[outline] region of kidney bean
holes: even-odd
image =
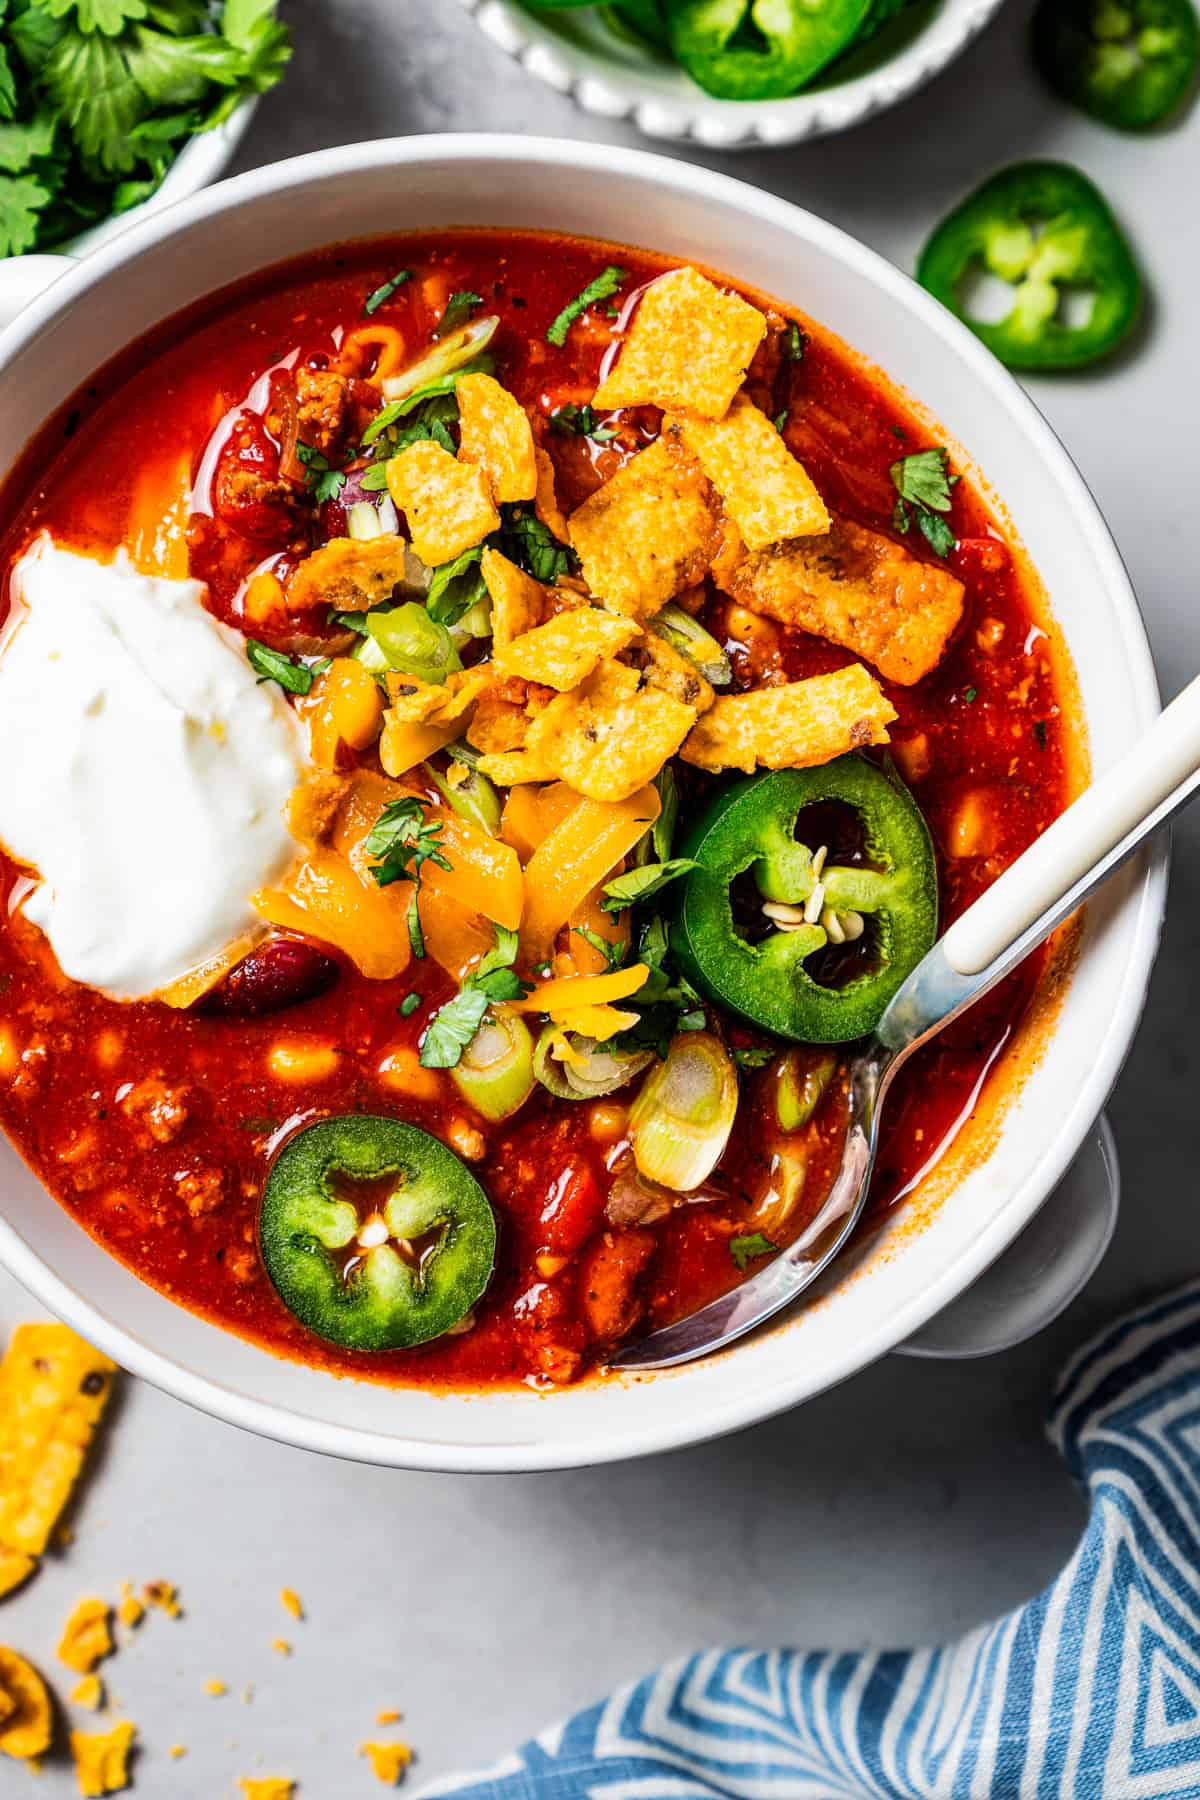
[[[253,950],[198,1002],[195,1011],[230,1017],[254,1017],[296,1005],[327,991],[339,978],[339,965],[333,958],[300,939],[275,937]]]

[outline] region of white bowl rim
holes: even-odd
[[[848,80],[781,99],[730,101],[707,94],[677,66],[657,81],[651,73],[605,61],[601,53],[564,39],[552,22],[563,14],[537,15],[511,0],[458,0],[484,35],[535,79],[568,96],[586,113],[610,121],[628,118],[646,137],[671,142],[692,142],[711,151],[734,151],[781,147],[846,130],[900,103],[938,76],[986,28],[1004,0],[946,0],[913,38],[882,63]]]
[[[556,1445],[552,1440],[474,1444],[340,1426],[198,1375],[102,1313],[49,1268],[6,1219],[0,1218],[0,1262],[39,1300],[131,1372],[223,1421],[297,1447],[385,1466],[456,1472],[507,1472],[596,1465],[708,1441],[765,1419],[838,1384],[896,1347],[980,1275],[1037,1211],[1072,1162],[1115,1082],[1141,1016],[1165,905],[1168,851],[1161,841],[1138,858],[1139,888],[1129,899],[1130,945],[1108,1032],[1049,1145],[1017,1192],[964,1252],[904,1305],[893,1310],[813,1382],[803,1369],[703,1413],[682,1407],[672,1421],[607,1441]],[[266,192],[289,192],[321,178],[427,161],[566,164],[619,181],[625,175],[741,207],[768,228],[796,231],[880,287],[888,297],[951,340],[973,378],[1017,418],[1020,428],[1074,498],[1080,521],[1117,608],[1132,710],[1143,721],[1152,718],[1161,705],[1154,666],[1138,603],[1115,542],[1082,476],[1032,400],[970,330],[885,258],[814,214],[730,176],[638,148],[502,134],[448,134],[378,140],[319,151],[241,174],[158,212],[62,275],[0,335],[0,361],[27,348],[59,310],[73,305],[138,252]]]

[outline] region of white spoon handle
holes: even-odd
[[[1133,845],[1125,842],[1144,825],[1134,842],[1160,822],[1163,805],[1175,796],[1170,812],[1188,796],[1177,791],[1200,773],[1200,680],[1198,676],[1175,698],[1131,751],[1081,795],[947,931],[940,946],[952,970],[967,977],[977,975],[999,958],[1091,872],[1096,870],[1119,845],[1127,855]]]

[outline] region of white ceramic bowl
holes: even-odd
[[[845,71],[826,77],[824,83],[788,99],[732,102],[710,97],[674,62],[618,38],[592,9],[531,12],[510,0],[459,0],[490,40],[521,63],[528,73],[574,99],[583,110],[608,120],[631,120],[647,137],[695,143],[721,150],[782,146],[847,129],[898,103],[928,82],[962,52],[998,10],[1002,0],[919,0],[909,16],[901,15],[877,40],[847,60]]]
[[[813,215],[706,169],[614,147],[506,137],[435,136],[339,148],[243,175],[147,220],[53,282],[0,337],[0,472],[43,421],[109,355],[187,302],[276,260],[343,238],[452,224],[569,229],[574,234],[639,242],[723,269],[824,321],[921,399],[961,463],[986,474],[1040,571],[1074,659],[1097,770],[1107,766],[1145,727],[1159,707],[1153,669],[1135,599],[1109,534],[1077,471],[1026,395],[967,330],[888,263]],[[173,1305],[114,1261],[49,1197],[7,1144],[0,1145],[0,1260],[42,1300],[133,1371],[220,1417],[285,1441],[349,1457],[411,1467],[494,1470],[583,1464],[641,1454],[713,1436],[785,1408],[838,1382],[916,1332],[992,1263],[1044,1203],[1093,1125],[1129,1045],[1143,1002],[1164,900],[1164,861],[1159,853],[1127,866],[1090,910],[1082,953],[1039,1065],[1001,1119],[992,1146],[943,1205],[911,1208],[874,1242],[855,1273],[818,1304],[706,1363],[642,1380],[598,1382],[546,1396],[523,1391],[459,1397],[373,1386],[281,1361]],[[58,266],[52,259],[21,259],[41,267],[0,266],[0,319]]]

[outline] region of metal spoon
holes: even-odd
[[[948,930],[897,991],[872,1036],[857,1050],[849,1068],[850,1119],[841,1168],[821,1212],[791,1245],[751,1278],[699,1311],[622,1348],[609,1366],[623,1370],[665,1368],[710,1354],[739,1338],[789,1305],[826,1270],[851,1236],[865,1205],[878,1143],[880,1112],[893,1078],[910,1055],[1004,978],[1192,796],[1200,784],[1200,680],[1197,676],[1161,714],[1140,742],[1095,784],[1087,789]]]

